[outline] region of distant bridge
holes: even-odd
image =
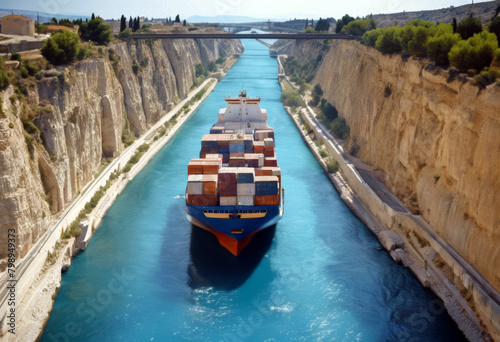
[[[288,33],[248,34],[220,33],[196,33],[189,32],[185,33],[163,34],[132,34],[131,39],[328,39],[359,40],[359,37],[342,34],[314,33]]]

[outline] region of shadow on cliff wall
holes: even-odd
[[[276,224],[256,234],[249,245],[236,257],[220,245],[216,237],[209,232],[192,225],[191,234],[190,247],[191,263],[188,267],[188,274],[189,276],[188,285],[194,289],[202,287],[213,287],[219,290],[231,291],[244,284],[256,268],[270,247],[275,236]]]

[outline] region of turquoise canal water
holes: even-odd
[[[213,341],[461,341],[463,337],[436,297],[421,286],[409,270],[394,263],[371,232],[346,207],[301,138],[282,106],[277,78],[277,61],[268,57],[268,50],[256,41],[246,40],[244,54],[184,127],[129,185],[112,206],[86,251],[77,256],[68,272],[63,275],[62,284],[41,341],[180,341],[184,340]],[[278,161],[283,173],[283,184],[286,190],[285,215],[279,223],[257,235],[240,257],[235,258],[219,246],[211,234],[189,225],[185,217],[184,196],[189,160],[198,156],[201,138],[215,121],[218,109],[225,106],[224,95],[236,96],[243,87],[253,96],[261,96],[261,107],[268,109],[270,126],[275,129]]]

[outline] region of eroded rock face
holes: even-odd
[[[384,56],[374,49],[366,47],[356,42],[341,41],[335,44],[325,56],[313,82],[320,84],[328,101],[336,106],[350,128],[350,136],[346,150],[359,150],[358,155],[363,161],[376,166],[388,175],[387,186],[415,213],[419,214],[454,248],[500,292],[500,147],[500,87],[493,84],[482,90],[470,82],[456,79],[447,81],[448,72],[427,67],[421,62],[411,59],[403,61],[400,55]]]
[[[14,104],[8,99],[15,94],[12,86],[0,94],[4,114],[0,114],[0,235],[6,238],[9,227],[17,230],[17,254],[23,257],[49,226],[58,213],[65,209],[85,186],[92,180],[101,163],[102,158],[115,157],[123,151],[122,132],[127,124],[137,136],[143,133],[169,111],[176,99],[185,97],[193,83],[196,63],[207,64],[221,56],[230,56],[243,52],[243,45],[238,41],[210,42],[190,40],[157,40],[152,42],[141,41],[118,44],[110,47],[113,51],[106,50],[104,57],[90,59],[56,70],[62,75],[42,78],[36,89],[30,91],[27,102],[38,114],[34,123],[40,131],[41,141],[27,144],[22,124],[19,118],[22,108],[18,101]],[[7,244],[1,244],[0,257],[4,261],[7,254]],[[0,265],[0,272],[6,267],[3,261]],[[13,128],[8,127],[12,121]]]

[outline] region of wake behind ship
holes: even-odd
[[[259,107],[260,98],[249,98],[243,90],[237,98],[226,97],[227,107],[219,110],[218,121],[202,139],[201,144],[200,158],[191,160],[188,166],[188,179],[186,191],[186,203],[187,219],[193,224],[214,234],[218,239],[219,243],[236,256],[247,246],[256,233],[278,222],[282,218],[284,207],[284,190],[281,186],[281,171],[277,164],[275,149],[274,130],[267,125],[267,111]]]

